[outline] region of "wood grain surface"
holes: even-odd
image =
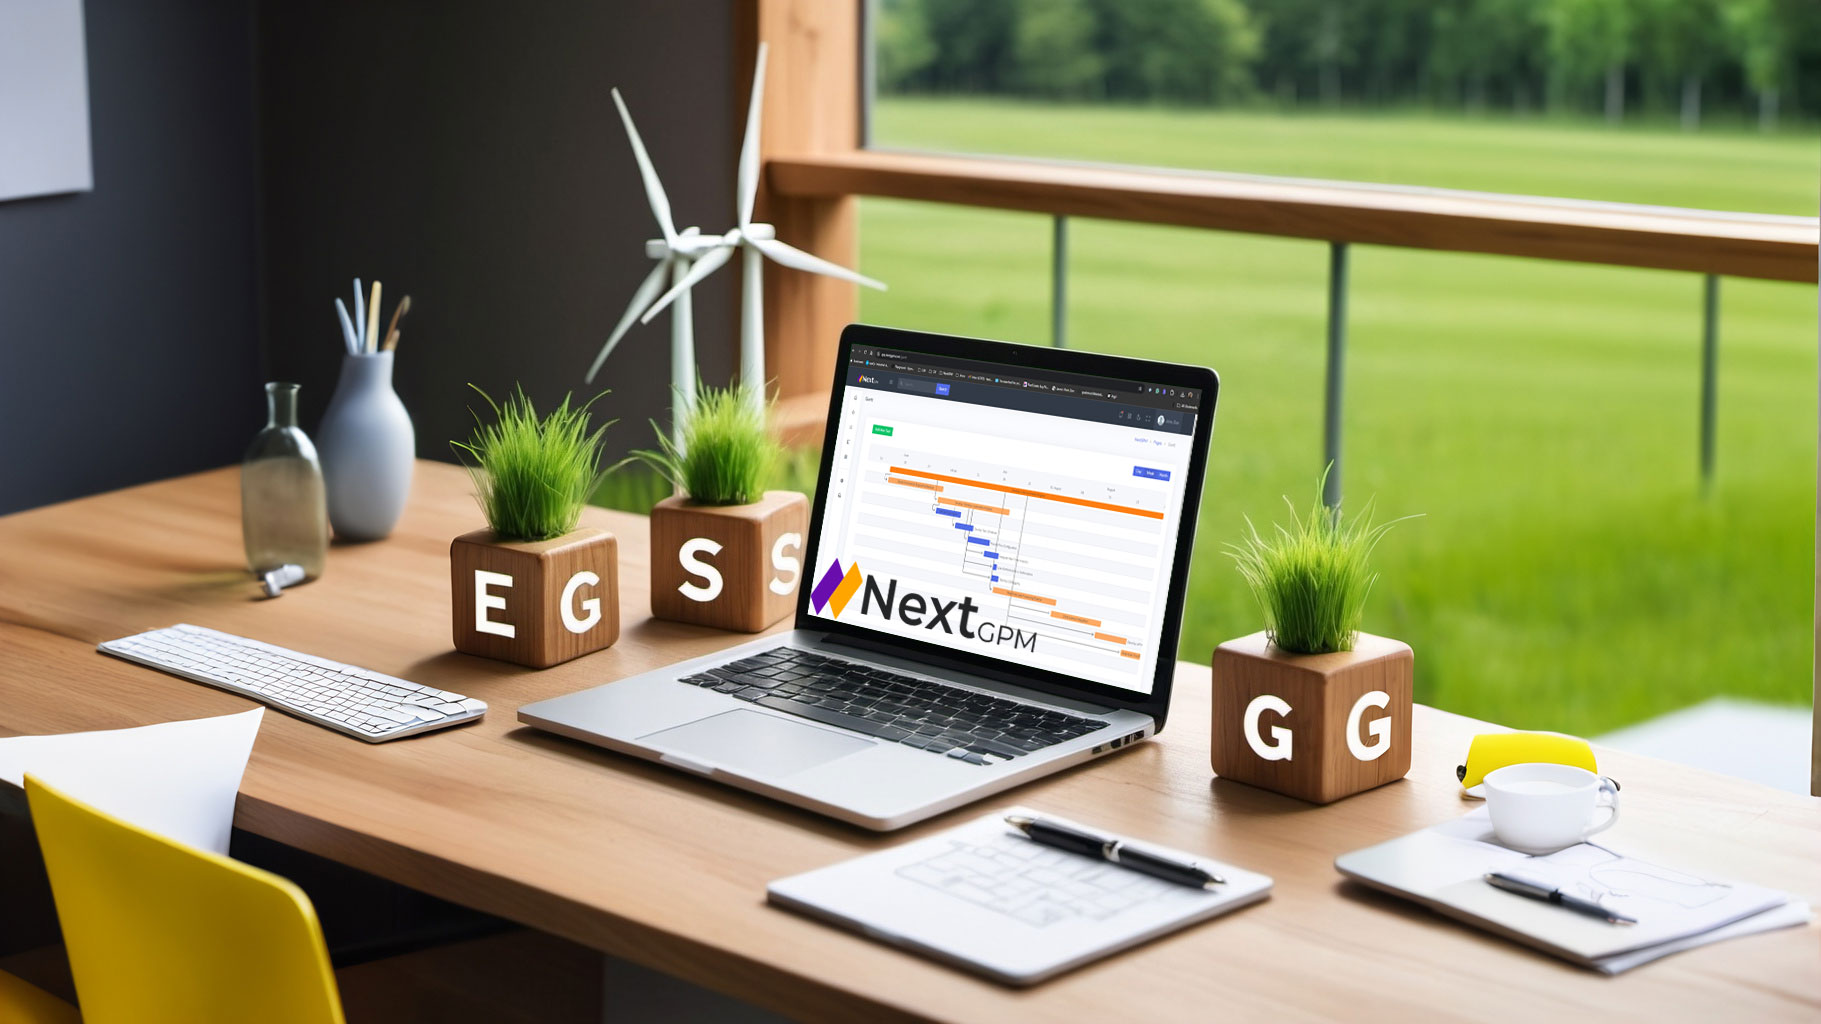
[[[793,613],[805,569],[802,565],[808,524],[808,501],[800,492],[767,490],[757,502],[735,506],[705,506],[677,496],[665,499],[652,508],[650,528],[652,614],[661,618],[747,632],[760,632]],[[682,587],[709,589],[710,579],[684,566],[680,548],[693,539],[706,539],[720,546],[714,553],[695,552],[692,560],[710,564],[721,576],[721,591],[710,600],[694,600]],[[795,576],[773,568],[773,550],[788,533],[796,537],[779,554],[797,561]],[[781,594],[771,588],[773,581],[790,586]]]
[[[676,772],[522,728],[513,717],[518,705],[598,684],[748,638],[649,618],[644,519],[591,509],[583,521],[620,537],[622,638],[614,647],[540,672],[456,653],[449,646],[448,540],[481,524],[459,468],[424,462],[399,529],[386,542],[334,546],[323,578],[265,601],[239,563],[237,470],[225,469],[0,518],[0,733],[47,733],[128,726],[237,711],[250,701],[95,653],[96,641],[181,621],[219,628],[484,698],[493,708],[480,724],[372,746],[280,714],[267,714],[242,786],[237,825],[418,889],[485,910],[800,1019],[816,1021],[1346,1020],[1815,1020],[1821,1013],[1821,933],[1814,926],[1724,943],[1609,978],[1582,971],[1342,881],[1333,857],[1463,813],[1452,770],[1484,723],[1417,706],[1409,778],[1322,808],[1212,776],[1208,767],[1208,667],[1181,666],[1171,728],[1156,740],[890,836],[878,836]],[[1014,801],[1273,874],[1277,886],[1269,901],[1021,992],[1010,990],[764,905],[766,882],[941,829]],[[1679,865],[1780,887],[1821,903],[1821,802],[1676,765],[1601,751],[1601,769],[1625,784],[1626,816],[1611,836]]]
[[[456,650],[537,668],[548,667],[612,645],[619,636],[618,544],[611,532],[585,526],[546,541],[502,541],[490,528],[471,531],[452,539],[449,552],[453,642]],[[483,598],[476,572],[493,573],[511,578],[511,585],[489,584],[484,599],[502,603],[485,608],[487,622],[510,628],[511,636],[481,630],[475,610]],[[564,602],[572,578],[586,572],[585,576]],[[572,630],[565,621],[566,610],[581,631]],[[597,618],[586,602],[596,602]]]
[[[1411,768],[1413,653],[1403,642],[1361,633],[1351,651],[1319,655],[1288,655],[1271,644],[1263,631],[1220,644],[1212,656],[1210,767],[1219,775],[1322,805],[1404,777]],[[1373,720],[1389,719],[1388,747],[1377,757],[1364,761],[1352,755],[1346,728],[1356,701],[1374,691],[1385,694],[1386,706],[1364,711],[1357,740],[1368,745],[1376,741],[1367,731]],[[1288,730],[1289,757],[1268,760],[1255,754],[1243,731],[1246,707],[1263,694],[1278,697],[1290,710],[1284,714],[1269,710],[1259,717],[1259,741],[1273,747],[1277,729]]]

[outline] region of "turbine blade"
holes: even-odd
[[[670,266],[670,260],[659,260],[652,272],[641,282],[620,321],[587,371],[585,382],[592,383],[598,371],[641,312],[660,291]]]
[[[737,180],[738,198],[738,225],[743,228],[751,222],[758,184],[760,148],[759,130],[767,55],[767,46],[763,42],[759,45],[746,122],[745,133],[739,160]]]
[[[712,250],[697,260],[685,277],[661,297],[645,312],[639,321],[647,324],[681,295],[726,263],[733,252],[733,246],[724,246]]]
[[[886,290],[886,284],[815,256],[775,239],[754,239],[746,240],[766,256],[779,264],[794,269],[839,278],[880,290]]]
[[[652,211],[667,242],[674,242],[677,237],[667,196],[656,173],[640,136],[617,87],[610,92],[623,122],[639,169]]]

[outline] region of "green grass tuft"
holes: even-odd
[[[605,480],[591,499],[593,504],[623,511],[645,514],[658,502],[672,495],[675,487],[665,476],[641,462],[635,462],[618,469]],[[795,491],[814,498],[820,461],[820,451],[816,448],[787,448],[776,462],[762,491],[779,490]]]
[[[602,468],[602,438],[612,420],[589,433],[589,408],[598,397],[579,407],[572,406],[570,396],[541,420],[521,388],[501,404],[475,385],[471,385],[491,406],[496,421],[487,425],[476,413],[476,428],[470,442],[451,442],[458,456],[472,456],[473,464],[464,459],[476,486],[478,499],[490,527],[503,539],[525,541],[547,540],[569,532],[577,526],[581,509],[600,486],[608,471]]]
[[[1290,526],[1277,525],[1272,536],[1262,536],[1247,516],[1247,535],[1227,548],[1262,609],[1271,641],[1283,651],[1299,654],[1319,654],[1352,650],[1366,601],[1378,574],[1369,569],[1370,554],[1387,531],[1401,519],[1374,526],[1370,501],[1361,516],[1347,521],[1339,507],[1328,509],[1321,501],[1322,486],[1318,483],[1316,500],[1307,515],[1300,515],[1287,495],[1283,498],[1290,511]]]
[[[660,449],[633,451],[633,457],[643,461],[700,504],[718,506],[755,503],[762,496],[765,483],[778,460],[780,446],[767,425],[764,405],[753,401],[743,389],[700,387],[695,408],[683,421],[680,446],[653,422]]]

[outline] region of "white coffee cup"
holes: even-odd
[[[1611,780],[1578,767],[1552,763],[1519,763],[1488,772],[1484,780],[1485,797],[1495,835],[1501,844],[1524,853],[1546,853],[1568,847],[1612,826],[1618,820],[1618,786]],[[1602,821],[1594,822],[1596,811],[1603,808],[1609,812]]]

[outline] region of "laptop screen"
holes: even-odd
[[[882,634],[902,637],[1145,694],[1153,689],[1202,392],[854,344],[834,408],[837,416],[816,564],[808,577],[810,615]]]

